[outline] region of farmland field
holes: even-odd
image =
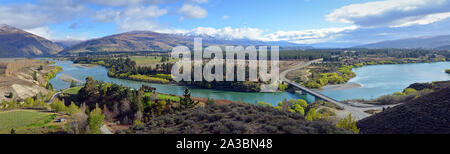
[[[157,94],[157,98],[164,100],[179,101],[180,101],[180,96],[176,96],[165,94]],[[150,96],[152,94],[148,93],[143,94],[146,96]]]
[[[56,125],[52,124],[52,122],[55,118],[57,114],[50,113],[46,113],[37,111],[29,110],[18,110],[16,111],[10,111],[0,112],[0,134],[5,134],[10,132],[12,128],[17,131],[15,132],[18,133],[28,133],[33,132],[33,130],[41,129],[46,127],[51,128],[57,128]],[[48,132],[48,130],[47,130],[43,130],[41,131]]]

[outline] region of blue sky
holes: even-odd
[[[0,24],[6,24],[20,28],[52,40],[78,39],[83,40],[101,37],[118,33],[137,30],[145,30],[166,33],[201,34],[230,39],[239,38],[244,38],[267,41],[287,41],[295,43],[335,47],[342,47],[385,40],[450,34],[450,4],[449,0],[0,0]]]

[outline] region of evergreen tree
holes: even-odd
[[[75,114],[76,113],[81,112],[81,111],[77,105],[75,105],[72,101],[71,103],[67,108],[67,113],[71,115]]]
[[[72,80],[71,83],[70,88],[76,87],[77,85],[76,81]]]
[[[51,90],[53,90],[53,87],[51,83],[47,83],[46,85],[46,89]]]
[[[10,92],[8,98],[13,98],[14,96],[13,92]]]
[[[191,93],[189,89],[187,87],[184,92],[183,97],[180,101],[180,105],[181,109],[187,109],[195,107],[199,102],[197,101],[192,100],[191,97]]]
[[[37,81],[38,80],[37,73],[38,72],[33,72],[33,77],[32,75],[33,79],[33,80]]]

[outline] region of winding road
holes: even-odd
[[[60,95],[60,94],[64,92],[65,91],[61,91],[59,92],[58,92],[52,95],[52,96],[47,103],[50,104],[51,104],[54,99],[55,98]]]

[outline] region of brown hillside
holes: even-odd
[[[357,123],[357,127],[361,129],[361,133],[370,134],[450,134],[450,87],[446,87],[434,92],[416,99],[410,102],[406,102],[403,104],[362,120]]]
[[[53,42],[39,36],[29,33],[17,28],[6,25],[0,25],[0,57],[24,57],[45,56],[52,55],[56,54],[64,49]]]
[[[129,32],[91,40],[83,42],[68,48],[64,50],[64,53],[68,53],[91,52],[95,51],[98,52],[104,52],[131,51],[152,51],[156,50],[160,51],[169,50],[173,47],[181,45],[192,46],[193,40],[188,40],[181,36],[177,35],[165,34],[161,33],[149,32]]]

